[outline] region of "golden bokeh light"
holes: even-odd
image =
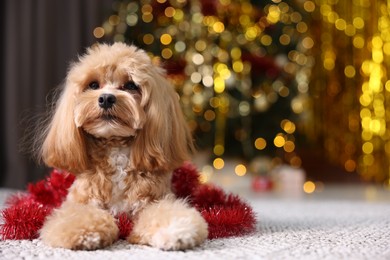
[[[303,188],[304,192],[310,194],[314,192],[316,188],[316,186],[314,182],[310,181],[306,181],[303,186]]]
[[[286,141],[283,147],[283,150],[284,148],[285,152],[290,153],[294,151],[295,149],[295,145],[293,141]]]
[[[354,160],[350,159],[349,159],[345,162],[344,166],[346,171],[351,172],[355,171],[356,169],[356,162]]]
[[[274,140],[274,145],[277,147],[283,147],[285,144],[285,138],[283,136],[279,135],[275,137]]]
[[[215,160],[214,158],[213,164],[214,168],[219,170],[224,168],[225,163],[223,159],[221,158],[216,158]]]
[[[218,145],[215,145],[213,151],[216,156],[222,156],[224,154],[224,150],[225,150],[224,146],[220,144],[216,144]]]
[[[172,42],[172,38],[171,35],[167,34],[162,34],[160,38],[161,43],[164,45],[168,45]]]
[[[167,7],[164,12],[166,17],[172,17],[174,16],[176,12],[175,8],[174,8],[170,6],[171,7]]]
[[[94,37],[98,38],[98,39],[103,37],[105,33],[105,31],[103,27],[96,27],[93,31],[93,33]]]
[[[173,54],[172,50],[168,48],[164,48],[161,53],[161,56],[165,59],[169,59],[171,58]]]
[[[256,149],[261,150],[265,149],[267,145],[267,143],[265,139],[260,137],[261,138],[258,138],[256,139],[254,144]]]
[[[151,34],[145,34],[143,37],[143,42],[148,45],[152,44],[154,41],[154,36]]]
[[[247,172],[247,171],[246,167],[242,164],[238,164],[235,168],[235,173],[236,175],[242,177],[240,176],[244,176]]]

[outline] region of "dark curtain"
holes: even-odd
[[[0,118],[1,125],[0,132],[1,143],[0,152],[0,185],[4,187],[17,188],[25,188],[27,183],[41,179],[49,170],[36,164],[21,148],[21,143],[26,133],[33,131],[32,122],[46,109],[47,97],[51,90],[61,84],[66,75],[66,71],[70,62],[76,58],[78,54],[83,52],[86,47],[96,42],[92,33],[95,26],[101,26],[103,22],[111,12],[113,0],[2,0],[0,6],[2,32],[1,49],[1,74],[0,99],[1,103]]]

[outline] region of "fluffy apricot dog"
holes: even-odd
[[[152,63],[150,58],[143,50],[121,43],[116,43],[112,45],[101,44],[91,48],[70,67],[63,90],[56,104],[55,110],[50,122],[41,137],[42,141],[40,156],[46,165],[74,173],[76,178],[64,203],[49,216],[40,232],[40,237],[47,245],[64,248],[92,250],[108,246],[118,238],[118,230],[114,216],[123,212],[127,213],[134,222],[133,229],[127,240],[131,243],[148,245],[166,250],[179,250],[191,248],[200,244],[207,238],[208,232],[207,224],[198,211],[187,204],[185,200],[175,198],[170,187],[172,170],[180,166],[189,156],[192,146],[192,139],[181,111],[178,96],[167,80],[164,71]]]

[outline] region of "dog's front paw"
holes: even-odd
[[[77,234],[78,239],[76,239],[71,248],[71,249],[80,250],[94,250],[103,247],[102,242],[102,235],[97,232],[86,232],[82,234]]]
[[[207,237],[207,226],[199,225],[201,223],[194,223],[194,219],[193,216],[186,219],[184,218],[180,219],[173,218],[168,226],[158,228],[152,236],[150,241],[150,245],[164,250],[180,250],[189,249],[194,247],[202,243]]]
[[[48,217],[43,227],[40,231],[40,236],[45,244],[55,247],[59,247],[77,250],[93,250],[111,245],[117,239],[119,231],[114,219],[108,212],[88,205],[72,204],[66,204],[54,211],[52,215]]]
[[[183,250],[195,247],[204,242],[208,235],[208,229],[207,224],[199,212],[195,209],[190,207],[182,200],[165,199],[149,206],[140,213],[136,221],[132,232],[128,239],[129,243],[145,244],[165,250]]]

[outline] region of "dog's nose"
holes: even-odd
[[[114,95],[110,94],[103,94],[99,96],[98,101],[99,106],[104,109],[108,109],[111,108],[116,101],[116,97]]]

